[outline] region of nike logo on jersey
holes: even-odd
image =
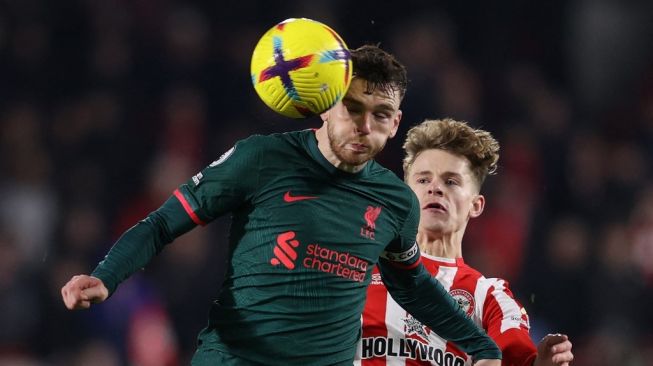
[[[289,203],[303,200],[316,199],[319,197],[313,196],[291,195],[291,191],[287,191],[284,195],[283,199],[284,201]]]

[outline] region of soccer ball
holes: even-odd
[[[342,38],[332,29],[326,25],[316,21],[304,18],[290,18],[276,25],[266,32],[259,41],[254,50],[251,61],[251,79],[256,92],[266,105],[282,115],[293,118],[303,118],[321,113],[329,109],[343,97],[349,87],[352,76],[352,62],[350,52]]]

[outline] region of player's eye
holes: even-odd
[[[419,178],[415,181],[419,184],[428,184],[429,182],[430,181],[426,178]]]
[[[450,178],[446,180],[446,184],[449,185],[459,185],[459,182],[457,180]]]
[[[350,114],[355,114],[357,115],[362,113],[362,109],[359,106],[351,105],[344,104],[347,110]]]
[[[378,112],[373,114],[377,120],[386,120],[390,118],[390,114],[382,112]]]

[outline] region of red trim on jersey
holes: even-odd
[[[179,189],[176,189],[173,193],[174,195],[179,201],[183,207],[186,212],[192,220],[192,221],[198,225],[205,225],[206,223],[202,221],[192,209],[190,205]]]
[[[405,265],[400,263],[389,260],[388,259],[389,264],[393,266],[394,267],[405,270],[408,270],[413,269],[419,266],[420,263],[422,263],[421,256],[420,259],[417,261],[409,265]]]

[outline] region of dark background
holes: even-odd
[[[650,365],[653,354],[653,51],[653,2],[606,0],[528,2],[344,1],[210,1],[186,3],[170,1],[87,0],[69,1],[17,0],[0,2],[0,365],[187,365],[194,349],[195,337],[206,321],[209,304],[219,287],[228,217],[185,235],[121,287],[109,301],[86,312],[66,312],[58,291],[73,274],[89,273],[120,234],[164,201],[172,190],[232,146],[236,140],[254,134],[318,127],[320,119],[290,120],[274,115],[257,97],[249,80],[249,58],[258,38],[273,25],[289,17],[307,17],[329,24],[353,47],[372,42],[395,54],[408,68],[410,83],[403,107],[404,116],[398,138],[391,140],[378,160],[401,176],[402,141],[407,129],[426,118],[453,117],[491,131],[502,145],[499,174],[486,180],[487,207],[484,215],[470,223],[463,247],[466,261],[490,277],[505,277],[531,316],[531,334],[535,342],[548,332],[564,332],[572,336],[577,366]]]

